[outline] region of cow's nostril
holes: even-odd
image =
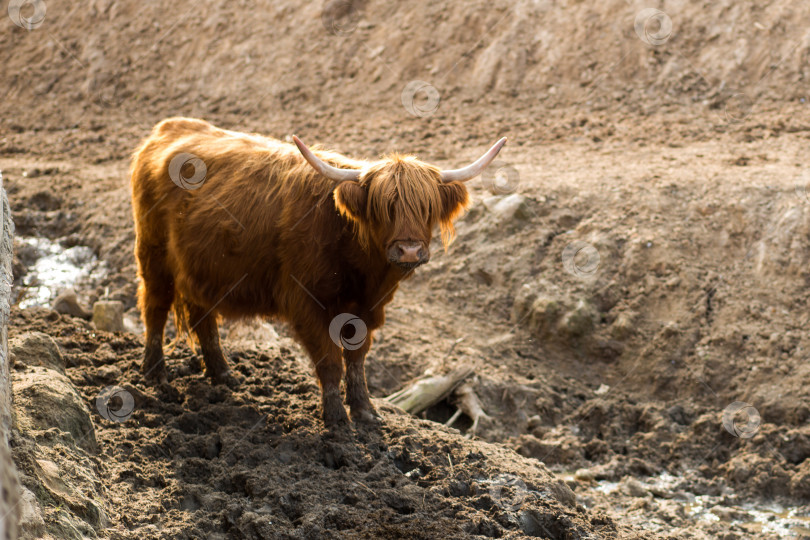
[[[418,245],[399,244],[397,247],[398,258],[400,262],[413,263],[420,261],[422,254],[422,248]]]

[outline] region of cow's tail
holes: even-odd
[[[195,344],[196,340],[189,322],[190,314],[187,304],[182,297],[176,293],[172,308],[174,317],[174,321],[176,329],[176,337],[169,345],[171,351],[173,351],[181,340],[185,339],[187,344],[192,350],[196,352]]]

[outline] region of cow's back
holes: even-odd
[[[135,154],[132,170],[133,205],[139,242],[156,250],[165,250],[177,293],[186,300],[201,306],[216,306],[217,311],[227,316],[286,313],[300,300],[289,289],[298,287],[295,282],[306,283],[325,294],[338,288],[340,283],[331,283],[330,265],[338,264],[341,237],[346,233],[347,225],[335,210],[329,182],[312,171],[291,145],[270,138],[221,130],[201,120],[179,118],[166,120],[157,125]],[[190,155],[204,163],[205,177],[190,189],[181,187],[171,178],[169,169],[173,159],[186,159]]]

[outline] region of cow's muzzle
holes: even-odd
[[[399,241],[393,243],[388,250],[388,261],[405,270],[410,270],[419,266],[429,261],[430,255],[429,250],[424,243],[416,241]]]

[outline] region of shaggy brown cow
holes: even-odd
[[[294,136],[295,146],[272,138],[223,130],[198,119],[176,118],[160,121],[134,154],[131,177],[139,275],[139,305],[147,331],[143,372],[152,382],[166,379],[162,347],[164,326],[172,306],[179,331],[194,332],[202,350],[206,374],[218,383],[226,379],[229,371],[218,340],[217,315],[231,318],[269,316],[287,321],[311,357],[322,389],[323,419],[329,425],[348,420],[339,396],[344,361],[346,397],[353,419],[372,419],[376,414],[368,396],[363,361],[371,345],[373,331],[384,323],[384,306],[391,300],[399,282],[429,259],[429,243],[436,225],[440,226],[445,247],[454,235],[452,223],[469,202],[464,182],[480,173],[494,158],[506,140],[502,139],[477,161],[466,168],[444,172],[411,156],[394,155],[372,162],[354,160],[327,151],[312,152]]]

